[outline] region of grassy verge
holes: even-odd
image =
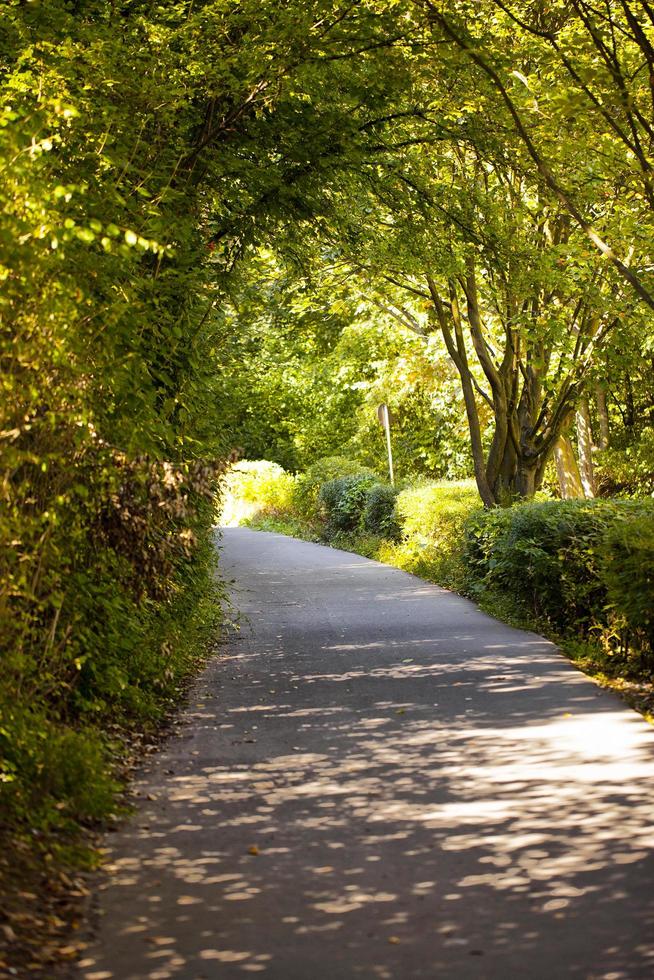
[[[92,776],[92,790],[97,793],[102,785],[102,810],[96,819],[73,819],[65,815],[65,808],[50,800],[36,813],[33,827],[9,820],[0,831],[0,977],[69,978],[72,964],[85,949],[84,926],[88,911],[88,873],[98,868],[104,859],[104,834],[119,825],[132,810],[133,803],[129,787],[132,774],[169,734],[193,678],[211,652],[210,638],[215,635],[214,628],[203,636],[201,647],[152,706],[148,717],[108,722],[102,743],[104,752],[100,770]],[[53,819],[52,808],[58,813],[60,820]]]

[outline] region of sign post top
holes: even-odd
[[[377,407],[376,414],[381,425],[385,428],[389,428],[392,421],[393,421],[391,413],[386,403],[382,403]]]

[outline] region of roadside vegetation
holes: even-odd
[[[651,662],[651,496],[654,491],[654,205],[651,67],[654,63],[654,19],[649,4],[568,2],[383,0],[170,0],[5,0],[0,18],[0,526],[0,889],[8,929],[0,932],[0,968],[53,972],[57,957],[38,929],[64,934],[67,917],[34,912],[56,874],[96,859],[84,842],[120,805],[128,746],[156,729],[218,637],[222,586],[215,573],[211,531],[230,460],[270,459],[267,471],[243,470],[242,516],[357,549],[516,611],[603,656],[607,673],[645,678]],[[390,409],[399,494],[384,481],[385,445],[375,411],[383,401]]]
[[[630,703],[654,720],[654,499],[622,499],[564,500],[547,497],[502,508],[484,509],[473,481],[410,481],[398,490],[365,466],[342,457],[323,459],[296,477],[265,461],[239,463],[229,472],[223,522],[283,533],[355,552],[394,566],[472,598],[493,615],[512,624],[546,633],[585,671],[625,695]]]

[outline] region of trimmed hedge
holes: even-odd
[[[399,492],[396,509],[401,541],[381,543],[377,557],[383,561],[449,588],[466,591],[466,569],[462,560],[464,523],[473,511],[482,506],[474,481],[440,482],[423,482]]]
[[[563,632],[584,637],[600,632],[617,652],[626,653],[630,644],[635,645],[640,656],[646,659],[653,655],[652,617],[654,569],[654,500],[636,500],[549,501],[526,503],[509,508],[478,512],[466,522],[465,562],[478,587],[492,587],[508,592],[539,617],[545,618]]]
[[[405,536],[441,547],[451,548],[453,540],[462,538],[464,524],[471,512],[481,506],[478,490],[473,481],[464,481],[452,482],[443,481],[435,483],[431,482],[416,485],[403,490],[398,496],[397,509]]]

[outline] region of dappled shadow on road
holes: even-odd
[[[501,642],[477,623],[440,637],[417,621],[410,639],[388,626],[384,638],[363,639],[345,615],[346,626],[296,638],[282,628],[264,641],[241,640],[242,649],[205,677],[186,718],[186,727],[138,785],[144,800],[130,833],[118,838],[101,902],[116,923],[116,908],[130,909],[101,951],[91,946],[81,968],[85,980],[243,977],[255,973],[281,980],[317,978],[594,978],[625,980],[654,977],[654,813],[654,740],[641,719],[558,660],[540,638],[515,633]]]
[[[241,705],[231,711],[235,733],[248,744],[264,723],[273,727],[284,718],[296,719],[299,742],[308,734],[315,751],[281,751],[267,759],[230,766],[198,765],[192,772],[169,774],[165,805],[143,810],[136,835],[143,853],[117,859],[111,869],[111,891],[133,911],[125,932],[140,957],[134,977],[223,976],[214,967],[229,964],[233,973],[275,972],[275,950],[299,944],[297,977],[309,975],[312,935],[332,938],[332,966],[360,961],[360,975],[381,977],[486,975],[486,963],[500,958],[507,975],[519,976],[534,953],[543,956],[543,937],[556,946],[561,976],[633,977],[654,975],[654,948],[638,945],[652,936],[654,909],[652,901],[652,754],[637,751],[643,728],[621,710],[584,717],[582,694],[576,710],[534,725],[487,727],[471,707],[445,718],[436,701],[424,706],[403,695],[398,682],[398,700],[381,700],[361,715],[346,706],[301,707]],[[294,684],[342,685],[357,673],[351,669],[341,674],[289,678]],[[422,673],[414,664],[385,667],[398,681]],[[86,961],[87,980],[114,977],[112,969]],[[584,930],[599,919],[604,923],[605,939],[585,942]],[[621,903],[635,892],[641,915],[620,916]],[[504,674],[487,680],[498,696],[513,686]],[[554,975],[536,962],[527,976]],[[458,681],[465,705],[474,688]]]

